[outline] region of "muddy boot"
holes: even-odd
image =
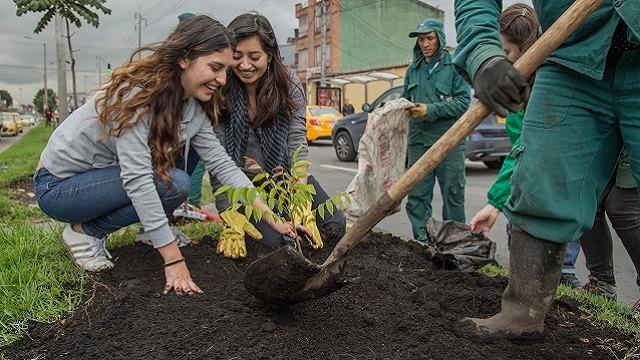
[[[510,235],[510,268],[509,283],[502,296],[502,307],[501,312],[487,319],[467,318],[467,322],[471,322],[475,327],[476,335],[485,336],[511,337],[529,333],[542,332],[544,327],[544,320],[558,285],[563,265],[565,245],[538,239],[514,227]]]

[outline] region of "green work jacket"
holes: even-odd
[[[627,38],[631,43],[640,44],[640,0],[606,0],[573,34],[568,37],[547,60],[567,67],[577,72],[598,80],[602,79],[608,52],[616,26],[621,19],[628,25]],[[455,0],[455,18],[458,42],[454,64],[468,81],[473,79],[480,65],[489,58],[495,56],[505,56],[499,35],[499,21],[502,5],[501,0]],[[573,2],[573,0],[532,0],[543,31],[547,30]]]
[[[451,55],[444,49],[446,42],[442,28],[438,26],[439,22],[434,21],[434,27],[440,41],[440,48],[434,57],[427,63],[417,43],[414,47],[413,52],[414,59],[408,68],[405,76],[403,97],[415,103],[423,103],[427,105],[427,115],[420,118],[410,118],[408,145],[433,145],[468,108],[470,100],[470,87],[460,76],[453,65]]]

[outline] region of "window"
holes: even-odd
[[[322,30],[323,5],[323,1],[321,1],[316,4],[315,11],[315,29],[316,33],[320,33]],[[326,10],[327,10],[326,19],[326,26],[328,30],[330,27],[330,4],[328,4]]]
[[[304,50],[300,50],[298,53],[298,67],[297,67],[299,71],[303,71],[307,69],[308,67],[308,51],[309,50],[305,49]]]
[[[323,46],[319,45],[314,48],[315,54],[315,66],[317,67],[321,66],[322,60],[322,47]],[[326,45],[325,66],[330,68],[331,60],[330,44]]]
[[[404,87],[399,87],[397,88],[389,91],[376,100],[377,104],[373,105],[376,107],[373,109],[378,108],[384,106],[385,103],[399,98],[402,96],[403,88]]]
[[[308,31],[308,27],[307,16],[306,14],[299,17],[299,27],[298,25],[299,31],[299,37],[302,37],[307,36]]]

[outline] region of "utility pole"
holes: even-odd
[[[136,25],[138,33],[138,49],[142,47],[141,44],[141,38],[142,22],[144,22],[146,28],[147,24],[147,19],[142,16],[139,12],[135,12],[134,18],[138,20],[137,24]],[[139,51],[138,53],[138,59],[142,58],[141,57],[141,55]]]
[[[322,25],[321,30],[321,42],[322,40],[321,49],[321,80],[320,84],[322,85],[325,79],[326,73],[326,55],[327,33],[327,18],[328,8],[328,2],[324,0],[321,0],[321,21]]]
[[[57,67],[58,97],[58,107],[59,123],[62,123],[68,115],[67,95],[66,78],[65,52],[64,33],[64,20],[61,15],[57,14],[55,16],[55,31],[56,45]]]
[[[47,79],[47,68],[46,47],[46,43],[43,43],[44,59],[44,88],[42,110],[42,114],[44,117],[46,108],[48,105],[48,100]]]
[[[97,87],[101,88],[102,82],[102,76],[101,74],[102,64],[105,60],[98,56],[96,56],[96,60],[98,61],[98,71],[99,77],[98,82],[99,86]]]

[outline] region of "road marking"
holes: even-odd
[[[344,167],[335,166],[331,165],[321,164],[320,167],[322,167],[330,169],[345,171],[355,173],[359,172],[358,171],[357,169],[353,169]]]

